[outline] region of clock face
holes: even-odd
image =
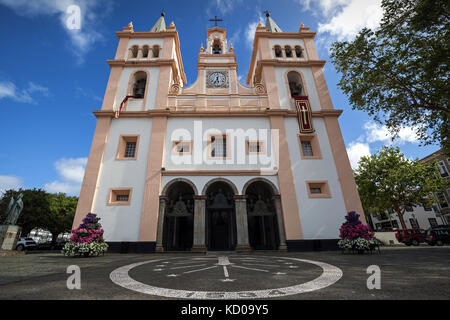
[[[209,75],[209,81],[213,86],[218,87],[223,86],[226,82],[226,78],[224,74],[220,72],[214,72]]]

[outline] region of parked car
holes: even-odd
[[[35,241],[31,238],[20,237],[16,245],[16,250],[21,251],[26,250],[30,250],[35,249],[37,245]]]
[[[42,250],[61,250],[64,246],[67,241],[65,240],[60,240],[53,243],[50,241],[51,242],[40,243],[37,245],[37,249]]]
[[[434,227],[427,230],[426,235],[426,241],[429,245],[433,246],[436,245],[441,246],[445,244],[446,243],[450,243],[450,227],[448,226],[441,226],[437,227]]]
[[[395,235],[398,241],[408,246],[412,245],[417,246],[421,243],[426,241],[425,240],[426,236],[426,231],[422,229],[402,229],[397,231]]]

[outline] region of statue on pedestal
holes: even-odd
[[[6,218],[4,224],[7,225],[15,225],[23,209],[23,200],[22,202],[23,195],[21,192],[15,200],[14,197],[11,197],[8,207],[6,211]]]

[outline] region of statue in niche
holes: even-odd
[[[262,200],[262,195],[260,194],[258,194],[258,200],[256,200],[255,205],[254,203],[253,210],[248,214],[255,216],[272,216],[274,213],[269,210],[268,205],[266,202],[267,201]]]
[[[186,205],[182,198],[181,194],[179,197],[179,199],[174,205],[172,211],[170,215],[178,217],[187,216],[189,216],[190,215]]]
[[[209,199],[210,206],[208,207],[211,209],[222,209],[231,208],[230,201],[230,194],[225,195],[222,190],[223,189],[219,188],[217,193],[213,196],[212,193]]]

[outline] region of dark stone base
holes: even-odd
[[[154,253],[155,251],[156,246],[156,242],[152,242],[140,241],[138,242],[107,242],[108,246],[109,244],[108,252],[117,253]]]
[[[251,249],[250,245],[237,245],[235,249],[236,252],[248,252],[252,251],[252,247]]]
[[[286,240],[287,247],[287,251],[291,252],[300,251],[330,251],[339,250],[337,243],[339,239],[322,239],[318,240]],[[107,242],[109,246],[108,252],[117,253],[152,253],[157,252],[156,242],[142,242]],[[240,252],[248,252],[253,250],[249,247],[236,247],[235,251]],[[190,252],[207,252],[206,247],[198,248],[193,247]]]
[[[191,249],[190,251],[192,252],[196,252],[201,253],[207,252],[207,250],[206,246],[202,245],[203,246],[199,245],[199,246],[194,245]]]
[[[340,239],[319,239],[317,240],[286,240],[288,251],[292,252],[293,251],[330,251],[339,250],[337,243]]]

